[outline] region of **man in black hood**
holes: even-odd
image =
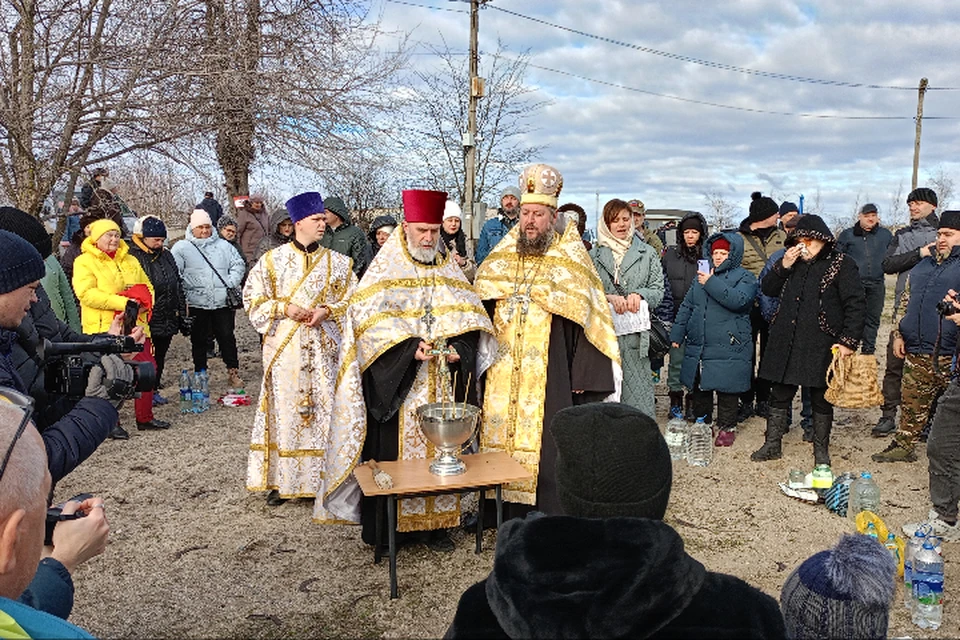
[[[685,552],[681,537],[662,521],[668,503],[672,474],[670,454],[655,421],[635,408],[617,403],[594,403],[565,409],[557,413],[550,428],[558,450],[557,480],[560,503],[566,515],[549,517],[539,513],[506,522],[499,532],[492,574],[463,593],[446,638],[617,637],[641,638],[680,637],[739,638],[773,638],[786,636],[778,602],[736,577],[709,571]]]

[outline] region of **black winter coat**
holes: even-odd
[[[798,260],[791,269],[784,268],[782,257],[764,277],[760,288],[765,295],[780,297],[779,309],[771,322],[768,343],[761,360],[759,376],[777,383],[825,388],[827,370],[832,360],[831,345],[838,343],[854,350],[858,349],[863,330],[865,310],[865,295],[856,264],[853,259],[834,250],[831,245],[826,245],[812,261]]]
[[[695,217],[699,221],[701,234],[699,242],[694,251],[684,251],[682,233],[678,231],[678,245],[666,247],[661,259],[672,296],[674,309],[673,314],[675,316],[692,284],[696,279],[698,259],[703,258],[702,251],[702,246],[707,238],[707,225],[702,215],[698,213],[687,213],[681,221],[681,226],[688,218]]]
[[[40,431],[60,418],[72,409],[77,400],[61,396],[49,396],[45,389],[44,364],[38,354],[42,340],[47,339],[52,343],[73,342],[89,342],[94,336],[77,332],[72,329],[55,315],[48,296],[43,287],[39,285],[37,292],[38,301],[32,304],[28,312],[17,329],[17,340],[12,344],[10,358],[30,396],[34,398],[35,406],[35,416],[34,421]]]
[[[937,304],[945,297],[949,289],[960,291],[960,247],[953,247],[949,256],[939,264],[933,256],[924,258],[909,272],[910,284],[910,295],[905,313],[899,323],[898,328],[904,340],[907,353],[932,355],[938,336],[940,337],[939,355],[946,356],[953,354],[957,344],[958,327],[954,322],[942,320],[936,308]]]
[[[884,227],[877,225],[869,231],[864,231],[858,221],[853,227],[843,230],[840,234],[837,241],[837,250],[853,258],[858,266],[861,279],[866,282],[883,282],[884,277],[883,262],[886,256],[888,246],[892,240],[892,233]]]
[[[489,577],[464,591],[445,638],[785,638],[785,627],[777,601],[736,577],[708,571],[685,552],[680,536],[664,522],[638,518],[587,519],[534,513],[523,520],[514,519],[504,523],[498,536],[493,570]]]
[[[182,283],[175,259],[170,251],[163,247],[158,252],[143,248],[134,240],[129,246],[129,254],[136,257],[153,286],[155,295],[153,311],[149,324],[151,335],[166,337],[175,335],[179,331],[182,319],[187,316],[185,298]]]
[[[94,452],[118,422],[119,416],[116,408],[106,400],[94,397],[86,397],[80,399],[68,414],[42,431],[41,435],[47,454],[48,468],[55,483],[67,475]],[[10,358],[12,347],[17,337],[15,332],[0,328],[0,386],[5,386],[24,393],[28,393]]]

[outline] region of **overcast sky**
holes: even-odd
[[[926,92],[920,165],[920,186],[939,171],[960,180],[960,65],[960,25],[955,3],[929,0],[873,0],[865,2],[766,0],[633,2],[570,0],[494,0],[480,12],[480,50],[494,51],[499,38],[517,53],[529,49],[531,66],[525,79],[549,105],[540,112],[537,142],[548,146],[541,156],[529,161],[552,164],[564,175],[563,201],[576,200],[593,215],[598,192],[601,207],[610,197],[639,198],[650,208],[694,209],[707,213],[704,193],[717,193],[746,213],[751,190],[795,201],[804,193],[808,209],[818,194],[827,217],[851,219],[856,202],[876,201],[882,217],[890,212],[893,195],[910,191],[919,79],[927,76],[931,87],[958,88]],[[439,45],[441,32],[450,45],[468,47],[470,5],[457,0],[374,0],[373,13],[387,30],[410,31],[412,40]],[[648,92],[641,93],[539,69],[532,64]],[[506,13],[512,12],[629,45],[615,44]],[[411,65],[427,68],[433,60],[428,55],[413,55]],[[902,87],[906,89],[846,86],[842,83]],[[782,79],[770,75],[799,76],[813,81]],[[673,95],[683,101],[650,94]]]

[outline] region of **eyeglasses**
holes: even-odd
[[[31,419],[34,412],[34,403],[33,398],[21,393],[7,387],[0,387],[0,401],[6,401],[20,408],[23,412],[23,416],[19,425],[0,463],[0,480],[2,480],[3,475],[13,452],[13,449],[24,432]]]

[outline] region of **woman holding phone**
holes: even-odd
[[[682,382],[691,392],[693,409],[696,416],[712,417],[713,393],[717,392],[717,427],[716,446],[731,446],[735,440],[739,394],[750,388],[752,368],[752,348],[750,314],[758,289],[756,278],[741,266],[744,242],[738,233],[722,232],[710,237],[704,245],[704,254],[710,258],[699,262],[697,278],[684,298],[671,331],[671,341],[674,348],[684,347],[680,376]]]
[[[663,271],[656,251],[634,234],[632,215],[628,203],[618,198],[605,203],[602,216],[598,223],[598,241],[589,252],[603,285],[606,296],[614,314],[638,314],[641,309],[641,302],[645,302],[648,315],[658,306],[664,295]],[[623,374],[621,401],[634,407],[655,418],[654,386],[649,359],[649,331],[639,331],[618,336]]]
[[[128,326],[132,322],[142,329],[146,338],[143,351],[136,354],[133,361],[148,362],[155,366],[149,323],[154,301],[153,286],[137,259],[130,254],[128,246],[121,238],[120,227],[110,219],[100,219],[90,224],[90,233],[81,246],[81,254],[74,263],[73,286],[81,308],[81,321],[83,332],[90,334],[107,332],[117,315],[136,315],[127,319]],[[144,391],[134,402],[138,430],[169,429],[170,422],[155,419],[153,413],[153,393]],[[127,439],[129,435],[119,424],[110,435],[115,439]]]

